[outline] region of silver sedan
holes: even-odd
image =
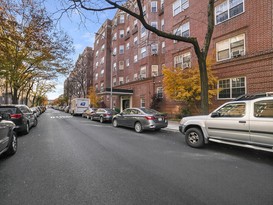
[[[155,110],[147,108],[128,108],[121,112],[121,113],[114,116],[112,122],[114,127],[122,126],[132,128],[134,128],[136,132],[140,133],[141,132],[145,130],[159,130],[168,126],[168,122],[167,117],[166,115]]]

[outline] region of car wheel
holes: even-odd
[[[104,121],[103,117],[100,117],[100,122],[103,123]]]
[[[30,130],[29,126],[29,122],[28,124],[27,122],[26,127],[24,131],[24,134],[28,134]]]
[[[15,132],[13,130],[12,133],[12,138],[8,148],[7,153],[8,155],[12,155],[16,153],[17,149],[17,136]]]
[[[89,119],[89,116],[87,114],[86,118]]]
[[[38,123],[37,117],[36,119],[35,117],[33,127],[36,127]]]
[[[185,138],[186,142],[190,147],[199,148],[203,146],[204,146],[204,137],[202,131],[198,128],[191,128],[187,130],[185,134]]]
[[[118,127],[118,123],[116,119],[114,119],[112,124],[113,124],[114,127]]]
[[[134,127],[136,132],[139,133],[141,133],[143,130],[142,126],[140,122],[136,122]]]

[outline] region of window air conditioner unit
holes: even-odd
[[[154,56],[158,54],[158,51],[156,50],[152,50],[152,55]]]
[[[190,67],[190,63],[183,63],[182,68],[189,68]]]
[[[235,50],[237,51],[233,51],[231,54],[232,59],[233,58],[240,57],[242,55],[243,51],[244,50]]]

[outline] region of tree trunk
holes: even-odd
[[[18,89],[16,88],[14,88],[12,94],[12,104],[18,104],[18,95],[17,97],[18,93]]]
[[[200,74],[201,84],[201,106],[202,114],[208,114],[209,112],[209,108],[208,91],[208,77],[207,72],[206,59],[202,56],[198,56],[198,61]]]

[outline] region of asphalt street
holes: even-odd
[[[18,152],[13,156],[8,158],[3,155],[0,159],[0,205],[80,205],[84,204],[93,205],[134,205],[169,205],[273,205],[273,154],[247,149],[212,143],[202,149],[194,149],[187,146],[184,141],[184,137],[178,132],[167,129],[155,132],[136,133],[133,129],[121,128],[115,128],[109,123],[100,123],[51,109],[48,109],[39,119],[39,125],[32,129],[29,134],[20,136],[18,140]]]

